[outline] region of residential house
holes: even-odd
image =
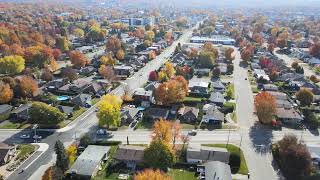
[[[161,83],[157,82],[151,82],[145,86],[144,89],[147,91],[153,91],[157,88],[158,88]]]
[[[86,94],[96,95],[94,96],[99,97],[100,97],[104,95],[110,91],[111,86],[108,88],[105,87],[108,86],[104,83],[100,82],[92,82],[89,86],[84,89],[83,90],[82,92]]]
[[[153,102],[153,91],[146,90],[143,88],[138,88],[134,91],[133,95],[133,99],[137,102],[140,102],[141,103],[145,101],[146,102]]]
[[[202,124],[203,123],[205,123],[211,125],[217,126],[221,126],[223,122],[225,117],[224,118],[224,113],[223,113],[219,110],[218,110],[217,106],[213,105],[209,105],[203,112]]]
[[[262,86],[262,90],[267,91],[278,91],[279,90],[277,86],[273,84],[263,84]]]
[[[132,169],[135,170],[136,166],[144,161],[144,153],[145,147],[140,146],[124,145],[120,145],[118,148],[116,153],[113,158],[118,161],[126,163],[127,167]]]
[[[90,94],[80,94],[75,97],[71,99],[71,103],[72,103],[79,106],[84,107],[91,107],[91,102],[92,98]]]
[[[79,72],[79,74],[86,76],[90,76],[91,75],[98,70],[92,66],[87,66],[82,68],[81,68]]]
[[[114,65],[114,70],[117,77],[121,78],[125,78],[123,79],[130,77],[134,71],[132,67],[131,66],[121,65],[116,65],[115,67]]]
[[[251,63],[251,68],[254,69],[261,69],[261,66],[257,63]]]
[[[278,81],[288,82],[295,81],[300,81],[304,80],[304,75],[302,74],[295,73],[289,72],[287,73],[280,73],[279,78],[278,76]]]
[[[214,81],[212,84],[212,88],[214,89],[214,91],[224,92],[226,88],[226,87],[220,80],[216,80],[218,81]]]
[[[293,106],[294,105],[287,100],[285,99],[276,99],[276,102],[277,108],[292,108]]]
[[[16,152],[17,152],[16,147],[15,145],[9,145],[4,143],[0,143],[0,165],[6,164],[15,156]]]
[[[272,95],[278,100],[287,100],[288,99],[287,94],[281,92],[271,91],[265,91]]]
[[[209,98],[209,102],[213,103],[218,106],[222,107],[224,103],[224,95],[220,92],[212,92]]]
[[[192,63],[192,61],[189,62],[187,59],[188,59],[187,55],[186,55],[183,53],[177,53],[177,54],[173,56],[175,57],[173,57],[171,62],[174,64],[181,66],[182,66]]]
[[[276,113],[277,119],[281,121],[283,124],[292,125],[296,125],[301,123],[302,120],[303,122],[303,117],[301,116],[299,112],[292,108],[277,108],[277,112]]]
[[[59,111],[67,115],[69,118],[73,116],[74,108],[75,107],[68,106],[64,106],[60,105],[57,107],[59,110]]]
[[[135,120],[139,117],[139,113],[140,111],[139,109],[135,107],[126,106],[121,109],[121,123],[124,124],[129,124]]]
[[[199,174],[199,180],[232,180],[232,177],[230,165],[227,164],[222,162],[216,161],[211,161],[197,167],[197,171]]]
[[[51,92],[53,92],[57,90],[63,86],[67,84],[67,80],[62,78],[58,79],[56,79],[52,81],[48,82],[46,86],[48,91]]]
[[[218,66],[219,69],[221,74],[224,75],[227,73],[227,64],[225,63],[219,63]]]
[[[169,110],[168,109],[160,108],[147,108],[145,111],[144,116],[146,119],[154,121],[155,120],[163,119],[167,119],[169,114]]]
[[[187,156],[186,154],[187,163],[194,164],[200,164],[212,161],[219,161],[225,163],[229,163],[229,160],[230,154],[226,148],[211,147],[203,146],[189,146],[187,150]]]
[[[28,120],[30,117],[29,111],[32,105],[33,104],[29,103],[27,104],[23,104],[16,108],[11,111],[10,118],[17,120]]]
[[[194,74],[198,76],[199,77],[205,76],[209,76],[211,70],[206,68],[201,68],[203,69],[196,69],[194,70]]]
[[[178,111],[178,116],[181,121],[188,123],[193,123],[197,121],[199,113],[199,109],[195,107],[183,106],[185,107],[180,108]]]
[[[80,93],[89,86],[90,86],[91,82],[87,79],[83,78],[75,80],[71,83],[65,85],[61,87],[57,90],[58,93],[65,94],[78,94]]]
[[[209,83],[201,81],[189,81],[189,86],[188,84],[189,90],[189,92],[193,94],[204,95],[208,95],[209,91]]]
[[[102,162],[107,160],[107,155],[111,147],[105,146],[89,145],[80,155],[76,160],[72,166],[67,172],[68,176],[72,179],[87,179],[89,180],[95,176],[100,168],[101,168]]]
[[[0,105],[0,121],[2,121],[8,119],[10,115],[10,113],[13,107],[12,106],[7,104],[2,104],[4,105]]]

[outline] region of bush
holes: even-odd
[[[103,140],[101,141],[97,141],[94,143],[93,144],[93,145],[97,145],[110,146],[116,146],[122,144],[122,142],[120,141],[108,141]]]
[[[34,122],[34,123],[45,124],[56,124],[64,120],[65,119],[65,115],[59,111],[59,109],[55,107],[53,107],[41,102],[34,102],[30,110],[30,114],[31,118]]]
[[[239,154],[231,153],[230,156],[229,164],[231,168],[231,171],[233,174],[238,172],[240,167],[241,161],[240,156]]]

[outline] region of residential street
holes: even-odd
[[[197,135],[191,137],[190,144],[203,144],[224,143],[228,142],[240,146],[244,153],[252,179],[267,180],[274,180],[279,179],[275,170],[272,165],[272,156],[269,150],[270,144],[281,139],[285,134],[292,133],[296,135],[307,143],[314,144],[319,144],[320,140],[319,136],[307,131],[295,130],[283,128],[283,131],[274,131],[259,126],[257,119],[253,113],[254,107],[254,102],[250,84],[248,80],[247,69],[242,65],[239,52],[235,47],[236,56],[234,63],[234,81],[237,107],[236,109],[239,129],[233,130],[223,130],[205,131],[199,130]],[[58,139],[65,143],[65,145],[69,145],[84,134],[88,132],[93,133],[98,129],[97,124],[98,120],[95,113],[96,106],[93,106],[66,127],[56,131],[43,131],[39,132],[43,139],[41,142],[49,145],[49,149],[41,154],[36,153],[31,157],[32,161],[28,161],[18,169],[8,178],[9,180],[38,179],[44,172],[54,161],[55,157],[53,148],[54,144]],[[187,42],[192,33],[192,29],[184,33],[173,45],[169,47],[160,55],[154,60],[149,63],[130,78],[126,80],[111,93],[118,95],[122,95],[125,88],[129,88],[131,92],[140,87],[146,82],[150,71],[157,69],[164,63],[174,50],[177,44]],[[143,144],[150,143],[151,131],[143,130],[135,131],[119,131],[113,132],[114,137],[110,140],[116,140],[126,143],[128,138],[130,144]],[[0,137],[2,141],[9,143],[20,143],[24,142],[19,137],[25,131],[17,130],[0,130]],[[22,167],[26,168],[24,172],[19,174]],[[187,134],[189,131],[183,131],[183,134]]]
[[[59,139],[61,141],[66,145],[70,145],[75,139],[88,132],[95,132],[97,128],[97,120],[95,112],[95,106],[93,106],[66,127],[61,129],[56,132],[40,132],[43,138],[42,143],[46,143],[49,145],[49,149],[44,153],[40,156],[30,165],[28,165],[24,172],[20,174],[21,168],[18,168],[13,174],[9,176],[9,180],[36,179],[40,176],[32,176],[33,178],[28,178],[35,173],[39,175],[43,174],[46,168],[38,168],[42,166],[49,167],[54,157],[54,151],[53,147],[55,142]],[[180,43],[184,43],[188,41],[192,34],[193,27],[192,29],[185,31],[182,36],[156,58],[141,69],[130,78],[126,80],[117,88],[110,93],[118,95],[122,95],[127,85],[131,92],[135,89],[142,86],[146,82],[148,78],[149,72],[157,69],[164,64],[174,51],[177,44]],[[0,130],[0,136],[3,137],[2,141],[9,143],[21,143],[19,137],[22,133],[14,131]]]

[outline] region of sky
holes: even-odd
[[[129,2],[134,4],[135,3],[150,4],[150,2],[154,2],[155,4],[162,4],[164,3],[169,4],[169,3],[173,4],[177,6],[186,7],[184,6],[190,7],[194,6],[195,7],[259,7],[282,6],[290,7],[309,6],[320,6],[320,0],[64,0],[62,1],[71,2],[79,1],[86,2],[105,2],[107,3],[111,1],[118,1],[126,3]],[[7,1],[5,2],[20,1],[27,1],[32,2],[38,0],[0,0],[0,2]],[[52,0],[46,0],[48,1],[50,2]],[[41,0],[41,1],[45,1],[45,0]]]

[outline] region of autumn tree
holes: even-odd
[[[113,65],[117,62],[116,61],[113,57],[112,52],[111,52],[107,54],[102,56],[100,59],[101,64],[106,65]]]
[[[271,53],[273,53],[275,48],[275,44],[271,43],[269,43],[267,49],[268,47],[268,51]]]
[[[107,40],[106,46],[106,50],[109,52],[113,52],[115,55],[121,48],[121,39],[120,41],[117,37],[113,36],[111,37]]]
[[[113,82],[116,78],[116,76],[114,70],[113,71],[112,67],[104,65],[101,65],[99,69],[98,70],[99,74],[104,78],[108,80],[109,82]]]
[[[0,74],[12,74],[10,75],[16,74],[22,72],[25,68],[25,61],[23,57],[21,56],[6,56],[2,58],[0,58]]]
[[[166,104],[166,105],[181,101],[187,96],[188,92],[188,82],[181,76],[177,76],[167,82],[165,82],[159,85],[159,87],[155,89],[155,98],[157,102],[157,103],[162,104]]]
[[[116,58],[119,60],[124,60],[125,56],[125,52],[121,49],[119,49],[116,54]]]
[[[155,51],[151,50],[148,54],[148,59],[151,60],[155,59],[156,57],[156,55]]]
[[[311,175],[312,170],[313,168],[311,156],[306,145],[300,141],[299,142],[297,137],[293,135],[285,135],[282,140],[279,141],[273,146],[275,158],[277,158],[281,165],[284,176],[288,179],[297,180],[303,179],[303,177],[307,177],[307,176]]]
[[[297,69],[299,65],[300,64],[296,61],[294,61],[291,65],[291,66],[293,69]]]
[[[54,49],[52,49],[52,54],[55,60],[59,60],[62,54],[61,50],[56,48]]]
[[[77,155],[77,146],[76,144],[72,144],[67,148],[66,152],[70,163],[73,164],[76,159]]]
[[[175,122],[171,122],[172,135],[172,139],[173,149],[175,148],[176,142],[177,140],[181,139],[182,134],[181,133],[182,125],[181,127],[180,121],[173,121]]]
[[[256,113],[258,117],[260,122],[264,124],[269,124],[271,123],[276,112],[276,100],[274,96],[267,92],[262,92],[258,94],[257,94],[255,98],[254,103],[256,111]]]
[[[172,128],[172,123],[169,121],[163,119],[159,119],[161,120],[156,121],[153,126],[152,140],[155,141],[161,141],[168,145],[169,146],[171,146],[172,138],[173,136],[171,126]]]
[[[165,64],[164,71],[167,75],[168,78],[172,78],[175,74],[175,70],[173,64],[169,62],[166,62]]]
[[[71,51],[69,54],[71,62],[74,66],[78,68],[83,67],[89,63],[88,59],[87,58],[84,54],[79,51]]]
[[[145,35],[145,40],[148,40],[152,42],[155,36],[155,33],[152,31],[147,31]]]
[[[318,42],[314,43],[311,47],[310,45],[309,51],[311,55],[317,58],[320,58],[320,42]]]
[[[70,45],[70,43],[66,37],[62,36],[61,36],[57,38],[56,41],[56,47],[60,49],[60,50],[64,52],[69,51]]]
[[[274,81],[277,80],[278,76],[279,78],[279,73],[274,69],[272,69],[270,75],[269,74],[270,80]]]
[[[136,180],[171,180],[173,179],[162,171],[158,170],[160,169],[155,170],[151,169],[146,169],[142,171],[141,171],[136,174],[135,175],[133,179]]]
[[[277,41],[277,45],[280,49],[284,49],[287,45],[287,40],[283,38],[278,38]]]
[[[114,95],[113,95],[108,94],[103,96],[98,104],[98,109],[97,116],[99,120],[99,124],[101,127],[105,127],[109,128],[111,126],[119,126],[121,121],[120,118],[121,113],[120,112],[122,101],[120,98]]]
[[[245,50],[241,51],[241,58],[246,62],[250,61],[251,59],[252,54],[251,50],[247,49],[243,49]]]
[[[78,28],[77,28],[73,30],[73,34],[77,37],[79,38],[83,38],[85,33],[82,29]]]
[[[28,98],[33,97],[38,90],[38,85],[36,81],[31,77],[27,76],[24,76],[17,80],[19,81],[18,86],[18,91],[20,96],[26,98]]]
[[[48,69],[44,69],[42,72],[41,77],[41,79],[47,82],[51,81],[53,79],[53,75],[52,74]]]
[[[13,93],[12,89],[11,89],[9,84],[3,83],[5,82],[0,81],[0,104],[4,104],[9,103],[12,99],[14,94]]]
[[[305,88],[301,88],[296,94],[297,101],[298,99],[300,103],[303,106],[307,106],[311,105],[312,101],[313,103],[314,94],[310,90]]]
[[[158,75],[156,71],[151,71],[149,74],[149,78],[147,78],[151,81],[157,81],[158,79]]]
[[[176,161],[176,158],[173,150],[172,149],[172,148],[162,141],[158,140],[155,140],[150,143],[149,147],[145,149],[144,156],[144,162],[149,166],[147,167],[155,168],[163,170],[167,170],[167,168],[173,166]]]
[[[230,47],[226,49],[225,52],[225,58],[230,61],[234,60],[235,58],[234,54],[233,56],[234,50],[234,49]]]
[[[69,78],[67,79],[71,82],[77,79],[78,79],[78,75],[75,70],[70,67],[67,67],[63,69],[62,72],[63,76],[67,78]]]
[[[164,72],[163,70],[159,72],[158,75],[158,81],[163,82],[165,82],[169,80],[169,79],[166,73],[165,74],[165,70]]]
[[[311,74],[310,79],[313,83],[317,83],[320,82],[320,79],[316,78],[318,77],[314,75],[312,75]]]

